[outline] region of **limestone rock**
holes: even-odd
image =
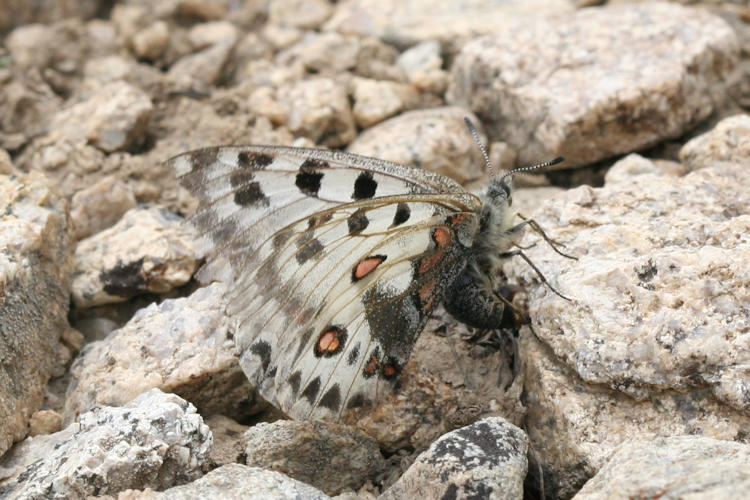
[[[741,163],[747,164],[750,160],[750,114],[741,114],[724,119],[708,132],[692,139],[680,149],[680,159],[685,165],[686,169],[690,171],[712,166],[718,162]]]

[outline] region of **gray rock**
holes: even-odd
[[[466,110],[458,107],[445,107],[431,109],[410,111],[385,121],[363,132],[350,144],[348,151],[359,154],[419,167],[446,175],[461,183],[481,177],[485,170],[484,161],[480,152],[464,122],[464,117],[469,116],[477,127],[479,123],[474,116]]]
[[[246,459],[248,465],[274,469],[320,489],[331,495],[337,494],[347,488],[359,488],[365,481],[373,479],[381,472],[385,464],[376,441],[361,431],[343,424],[316,421],[308,422],[299,422],[284,420],[279,420],[270,424],[261,423],[252,427],[244,434]]]
[[[199,498],[205,499],[212,498],[226,500],[287,500],[291,499],[328,500],[330,497],[314,487],[298,481],[278,472],[237,464],[228,464],[213,470],[201,478],[189,484],[174,487],[162,492],[131,492],[122,500],[191,500]]]
[[[296,135],[302,135],[321,145],[328,147],[338,147],[349,143],[355,136],[356,130],[349,102],[349,98],[344,86],[331,79],[320,77],[284,85],[278,90],[278,100],[290,109],[287,127]]]
[[[445,498],[468,499],[474,498],[523,499],[523,482],[526,475],[528,439],[521,429],[498,417],[491,417],[451,432],[438,439],[415,462],[394,485],[380,496],[379,500],[394,500],[404,498]]]
[[[543,485],[548,498],[570,498],[605,465],[614,449],[627,440],[653,440],[657,437],[690,434],[705,435],[727,440],[746,440],[745,436],[750,435],[750,423],[745,412],[740,412],[718,402],[709,391],[701,387],[680,391],[654,391],[648,400],[639,401],[601,384],[591,384],[583,380],[528,330],[521,330],[520,357],[525,370],[526,427],[534,454],[540,462],[529,464],[530,479],[526,487],[533,494],[533,489]],[[537,476],[539,467],[545,472],[543,481]]]
[[[307,71],[326,76],[334,76],[344,71],[351,70],[356,66],[361,46],[359,38],[352,36],[345,36],[334,32],[323,33],[307,32],[300,41],[279,53],[276,58],[276,63],[282,66],[289,66],[296,62],[301,62]]]
[[[525,252],[555,288],[573,300],[565,301],[540,283],[538,275],[522,260],[509,260],[504,271],[529,292],[528,310],[536,336],[522,346],[529,406],[529,435],[548,472],[555,474],[559,496],[571,495],[602,465],[608,453],[623,440],[673,434],[702,433],[730,440],[749,433],[750,423],[745,415],[750,407],[750,356],[744,346],[750,341],[748,325],[746,263],[750,257],[750,221],[744,214],[750,213],[750,198],[746,196],[750,172],[743,164],[721,164],[679,177],[646,174],[596,190],[583,185],[545,203],[534,216],[549,237],[566,245],[565,252],[580,258],[577,262],[562,258],[536,237],[524,239],[521,244],[538,243]]]
[[[563,0],[546,1],[538,0],[446,0],[439,2],[411,0],[407,2],[396,0],[354,0],[346,2],[339,2],[331,19],[324,28],[350,34],[375,36],[386,42],[405,48],[425,40],[438,40],[448,52],[456,52],[464,42],[478,35],[502,31],[520,17],[544,12],[550,15],[573,10],[573,4]]]
[[[747,164],[750,160],[750,114],[740,114],[722,120],[712,130],[692,139],[681,148],[679,155],[687,170],[690,171],[712,166],[718,162],[739,163]]]
[[[215,414],[206,418],[205,422],[209,427],[213,436],[214,442],[212,447],[210,456],[212,462],[218,466],[243,462],[245,450],[243,441],[241,438],[242,434],[248,429],[248,426],[240,424],[231,418],[219,414]]]
[[[239,368],[222,303],[224,290],[218,283],[198,290],[186,298],[168,299],[140,310],[124,327],[111,333],[106,339],[88,344],[71,367],[71,380],[65,403],[65,417],[69,420],[97,405],[121,405],[143,392],[155,387],[178,394],[195,404],[203,414],[219,413],[242,417],[257,410],[253,391]]]
[[[129,210],[136,207],[136,201],[132,189],[126,184],[109,175],[90,187],[76,193],[71,200],[71,218],[75,231],[75,237],[80,240],[109,227],[114,224]]]
[[[442,69],[443,63],[440,44],[434,40],[429,40],[420,43],[406,50],[398,57],[397,64],[404,72],[409,82],[419,89],[439,94],[442,94],[446,89],[448,81],[448,76],[446,71]]]
[[[133,51],[139,59],[156,60],[166,51],[169,41],[169,29],[168,24],[164,21],[160,20],[153,23],[134,34],[131,40]]]
[[[183,224],[181,218],[165,210],[155,208],[136,208],[128,211],[116,225],[79,242],[75,251],[75,269],[72,285],[72,297],[79,308],[125,301],[140,293],[165,293],[188,282],[199,265],[200,255],[193,245],[197,236],[189,225]]]
[[[233,49],[237,42],[239,37],[237,30],[231,23],[218,21],[193,27],[188,36],[193,47],[197,52],[185,55],[176,61],[170,68],[167,74],[167,79],[176,87],[182,89],[202,89],[208,86],[217,84],[224,78],[226,70],[230,61]]]
[[[635,498],[726,499],[745,497],[750,486],[750,446],[729,441],[722,441],[701,436],[676,436],[648,441],[628,442],[617,448],[606,464],[583,488],[574,498],[578,500],[587,500],[621,498]]]
[[[467,44],[456,59],[452,69],[447,101],[474,110],[483,121],[490,139],[505,141],[518,151],[518,165],[527,165],[562,155],[566,157],[564,168],[591,163],[607,157],[640,149],[680,135],[708,116],[721,98],[723,80],[737,62],[739,47],[736,35],[724,21],[704,10],[695,10],[672,4],[651,2],[580,10],[574,15],[553,20],[540,18]]]
[[[671,162],[663,160],[652,160],[639,155],[636,152],[631,154],[619,160],[611,166],[605,175],[605,183],[608,185],[620,182],[630,182],[634,176],[648,174],[652,174],[657,176],[666,175],[678,176],[684,174],[684,170],[683,166],[675,162]]]
[[[54,434],[29,439],[17,446],[3,458],[0,468],[5,479],[0,485],[0,497],[11,499],[48,498],[83,499],[91,495],[114,494],[127,488],[148,487],[162,489],[190,481],[200,476],[207,468],[208,453],[212,443],[211,433],[191,404],[174,395],[153,390],[143,394],[123,407],[99,407],[81,415],[77,422]]]
[[[55,194],[49,181],[39,173],[33,172],[26,175],[10,177],[0,174],[0,253],[0,371],[0,456],[15,442],[26,436],[30,417],[42,406],[47,381],[61,363],[59,339],[67,324],[69,301],[70,274],[72,270],[72,250],[67,204]]]

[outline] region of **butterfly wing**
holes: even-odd
[[[336,418],[349,409],[370,403],[393,384],[428,316],[443,291],[465,264],[465,254],[478,227],[477,216],[482,203],[449,179],[417,169],[345,153],[298,148],[228,147],[196,151],[170,159],[182,184],[202,200],[192,221],[206,236],[212,250],[201,279],[229,279],[233,285],[228,310],[237,323],[235,338],[244,371],[266,399],[294,418]]]

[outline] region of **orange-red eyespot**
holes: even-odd
[[[332,326],[324,330],[324,331],[320,336],[316,344],[315,351],[316,356],[332,356],[340,351],[346,340],[346,330],[335,326]]]
[[[378,361],[377,357],[373,355],[370,359],[365,366],[364,371],[365,375],[373,375],[377,372],[378,366]]]
[[[448,223],[452,225],[459,225],[463,223],[470,215],[467,213],[457,213],[459,214],[455,214],[448,217]]]
[[[400,367],[393,360],[383,366],[382,370],[382,374],[384,378],[389,379],[393,378],[398,375],[400,371]]]
[[[432,235],[433,239],[438,247],[443,248],[451,244],[451,234],[449,230],[443,227],[439,227],[434,230]]]
[[[369,274],[377,268],[380,264],[386,260],[387,256],[383,255],[376,255],[368,257],[361,261],[354,267],[352,275],[352,280],[356,281],[363,278]]]
[[[445,255],[444,251],[440,250],[430,255],[423,257],[420,261],[418,269],[418,274],[423,274],[429,271],[439,264]]]

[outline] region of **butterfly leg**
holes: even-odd
[[[529,265],[536,273],[539,277],[542,282],[552,291],[557,295],[566,300],[570,301],[573,300],[563,295],[554,288],[547,280],[542,273],[530,259],[522,250],[514,250],[516,251],[507,252],[500,254],[500,258],[509,258],[519,256],[529,264]]]
[[[528,219],[519,213],[518,216],[524,220],[520,223],[508,230],[507,234],[513,239],[519,235],[527,225],[535,232],[541,236],[550,246],[554,251],[560,255],[574,260],[578,260],[576,257],[569,255],[559,250],[558,247],[565,247],[565,245],[555,241],[548,237],[544,231],[534,219]]]

